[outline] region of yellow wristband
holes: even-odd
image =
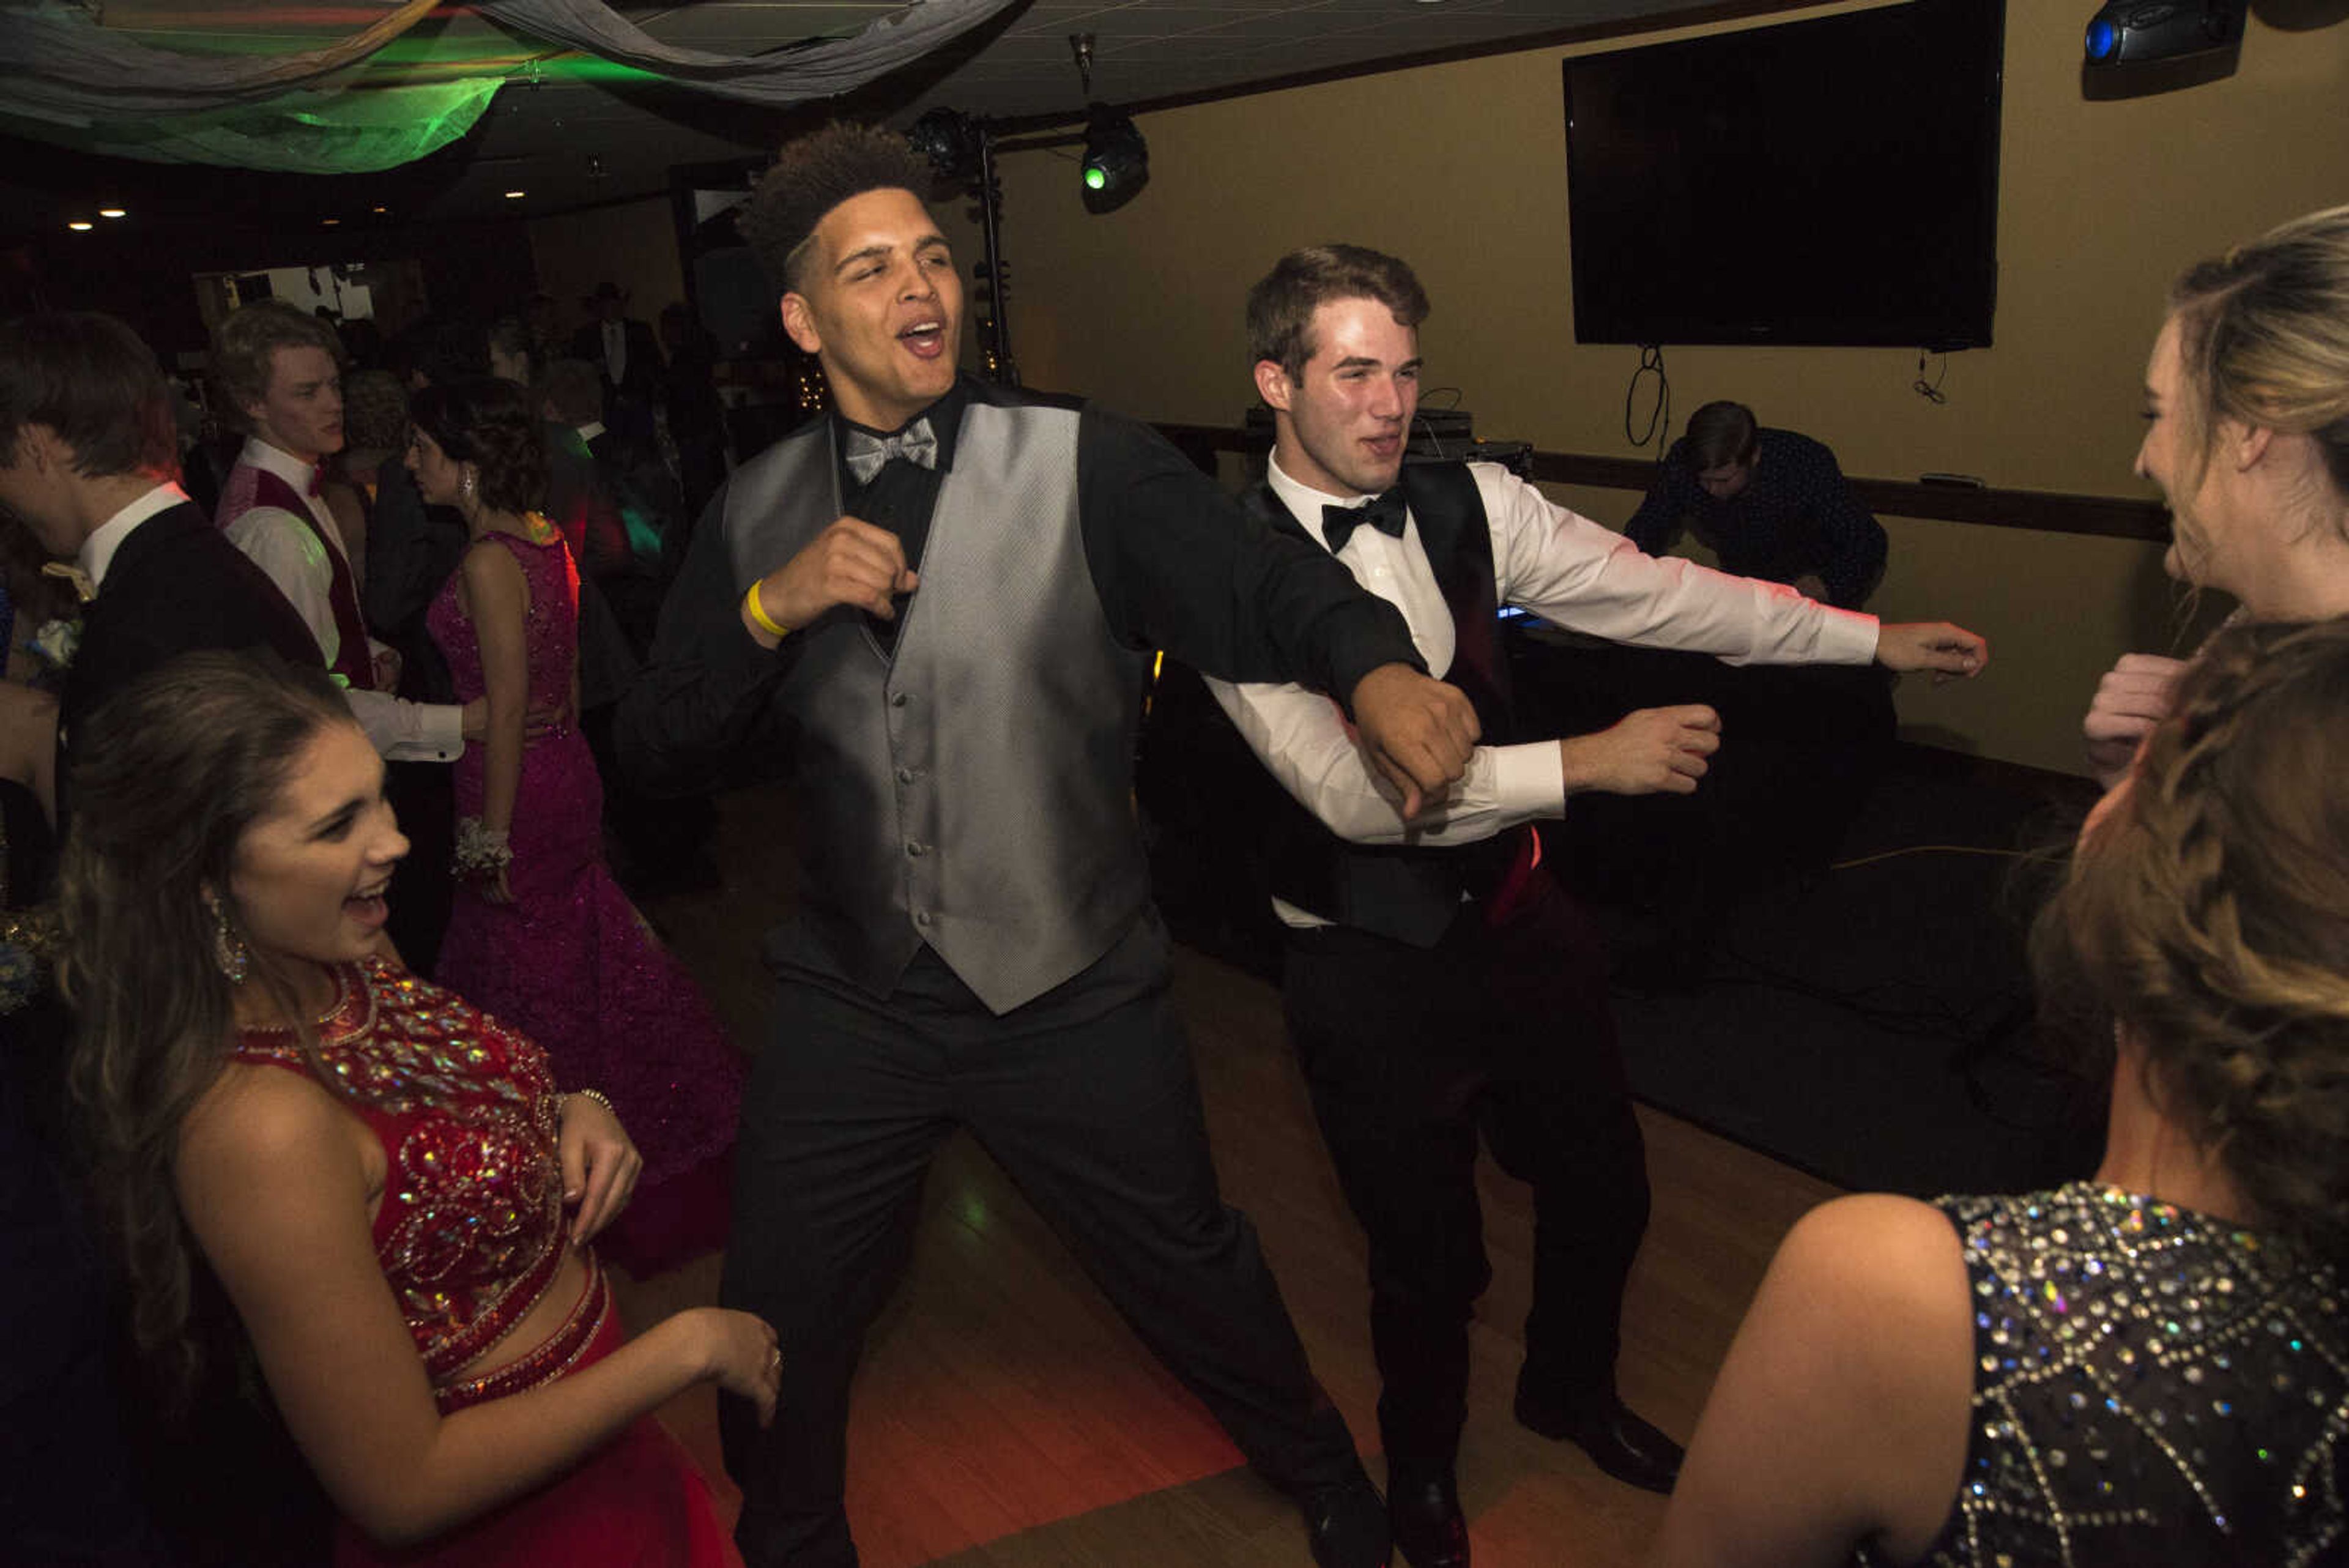
[[[744,608],[755,625],[780,640],[791,635],[791,629],[771,618],[765,610],[761,599],[759,584],[754,582],[744,597]]]

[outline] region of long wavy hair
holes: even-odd
[[[2156,1106],[2201,1149],[2212,1151],[2262,1220],[2332,1260],[2349,1261],[2349,620],[2231,628],[2211,640],[2180,686],[2173,716],[2153,733],[2126,793],[2082,842],[2071,876],[2041,916],[2033,944],[2043,998],[2125,1030],[2144,1048],[2146,1085]]]
[[[230,882],[246,831],[273,810],[302,752],[327,725],[353,722],[346,701],[324,672],[249,654],[202,652],[182,656],[115,695],[76,739],[71,826],[62,859],[60,988],[78,1016],[70,1079],[90,1137],[97,1192],[131,1285],[133,1334],[167,1398],[185,1398],[203,1364],[202,1335],[190,1332],[201,1275],[174,1189],[173,1168],[182,1120],[224,1069],[233,1046],[234,989],[217,961],[219,921],[243,931]],[[287,982],[256,952],[246,981],[272,991],[288,1016],[301,1018]]]

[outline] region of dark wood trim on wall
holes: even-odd
[[[1878,514],[2164,543],[2171,537],[2167,509],[2156,502],[2114,497],[1853,477],[1851,486],[1863,503]],[[1532,477],[1540,482],[1642,492],[1650,487],[1657,465],[1652,461],[1585,454],[1537,452],[1531,457]],[[1259,455],[1265,449],[1264,439],[1238,428],[1164,423],[1157,428],[1186,453]]]

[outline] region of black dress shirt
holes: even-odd
[[[1731,574],[1790,584],[1806,574],[1816,575],[1826,586],[1828,602],[1847,609],[1858,609],[1881,576],[1888,551],[1884,529],[1853,494],[1831,451],[1822,443],[1795,432],[1765,428],[1757,431],[1759,456],[1744,491],[1723,501],[1703,492],[1685,436],[1672,444],[1655,482],[1624,534],[1649,555],[1661,555],[1672,545],[1685,519]]]
[[[1264,527],[1152,429],[1086,403],[1080,411],[1078,450],[1080,526],[1091,576],[1112,635],[1131,649],[1160,649],[1193,667],[1237,681],[1292,681],[1346,699],[1368,671],[1390,661],[1424,668],[1394,607],[1363,591],[1328,553]],[[616,737],[626,763],[646,789],[675,792],[709,788],[710,774],[754,757],[768,690],[794,650],[790,639],[775,652],[761,648],[740,625],[740,594],[721,520],[727,492],[722,489],[704,512],[680,576],[667,597],[653,656],[622,702]],[[893,461],[860,492],[841,471],[843,508],[897,532],[916,571],[942,474],[952,468],[963,410],[971,400],[1039,401],[1035,394],[1009,392],[966,377],[926,412],[938,442],[935,471]]]

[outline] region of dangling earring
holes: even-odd
[[[221,972],[232,985],[242,984],[247,976],[250,961],[249,949],[233,929],[224,904],[217,899],[211,902],[215,922],[213,937],[214,961]]]

